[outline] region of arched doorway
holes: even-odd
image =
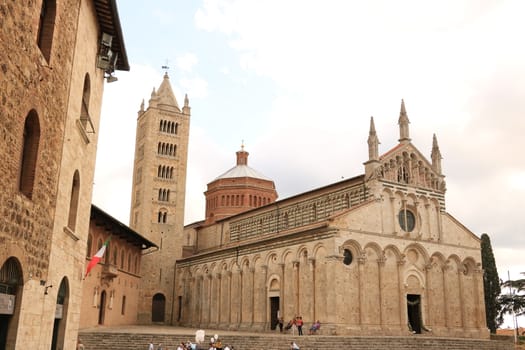
[[[421,316],[421,296],[416,294],[407,294],[407,309],[408,323],[412,331],[417,334],[421,334],[422,325]]]
[[[270,310],[270,329],[275,330],[277,326],[280,315],[280,281],[276,278],[272,278],[269,284],[268,293]]]
[[[165,296],[162,294],[158,293],[153,296],[152,305],[152,322],[164,322],[165,316],[165,301],[166,303]]]
[[[53,328],[52,343],[51,350],[59,350],[64,348],[65,328],[67,321],[67,311],[69,291],[68,282],[66,278],[63,278],[58,291],[57,298],[55,313],[54,327]]]
[[[98,324],[103,326],[105,317],[106,301],[106,291],[102,291],[100,298],[100,303],[99,308],[100,306],[99,313],[99,317]]]
[[[23,276],[21,266],[17,258],[11,257],[3,264],[0,270],[0,349],[15,349],[18,324],[19,320],[20,305],[22,297]]]

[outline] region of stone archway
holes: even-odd
[[[165,320],[165,307],[166,299],[164,295],[160,293],[158,293],[153,296],[152,305],[152,322],[164,322]]]
[[[4,349],[8,350],[15,349],[21,301],[23,289],[21,287],[23,284],[23,276],[21,266],[17,258],[11,257],[3,264],[0,270],[0,349]]]

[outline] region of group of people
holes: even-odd
[[[299,337],[303,335],[303,328],[304,322],[302,318],[302,316],[297,316],[288,322],[286,326],[284,326],[284,321],[282,317],[278,317],[278,325],[281,333],[283,332],[283,328],[287,331],[293,328],[293,327],[297,328],[298,333]],[[309,330],[309,335],[315,334],[320,328],[321,326],[319,319],[317,321],[313,323]]]
[[[210,341],[208,350],[234,350],[233,346],[225,345],[223,348],[222,341],[218,338],[212,337]],[[187,341],[186,343],[182,342],[178,345],[177,344],[176,350],[193,350],[206,349],[206,347],[203,347],[195,342]],[[165,348],[160,343],[156,349],[152,342],[148,345],[148,350],[169,350]]]

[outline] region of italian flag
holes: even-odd
[[[104,243],[102,246],[92,258],[87,267],[86,272],[84,278],[85,279],[93,267],[97,265],[104,255],[107,247],[111,239],[111,235]]]

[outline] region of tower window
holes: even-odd
[[[55,0],[43,0],[40,15],[39,25],[37,35],[37,44],[45,58],[49,62],[50,60],[53,36],[55,24],[56,8],[56,4]]]
[[[68,228],[75,232],[76,224],[78,207],[79,201],[80,183],[80,179],[78,170],[76,170],[73,177],[72,182],[72,189],[71,191],[70,202],[68,220]]]
[[[37,111],[31,110],[26,118],[24,127],[23,136],[22,156],[19,180],[19,191],[29,198],[32,198],[35,176],[40,134],[40,129]]]

